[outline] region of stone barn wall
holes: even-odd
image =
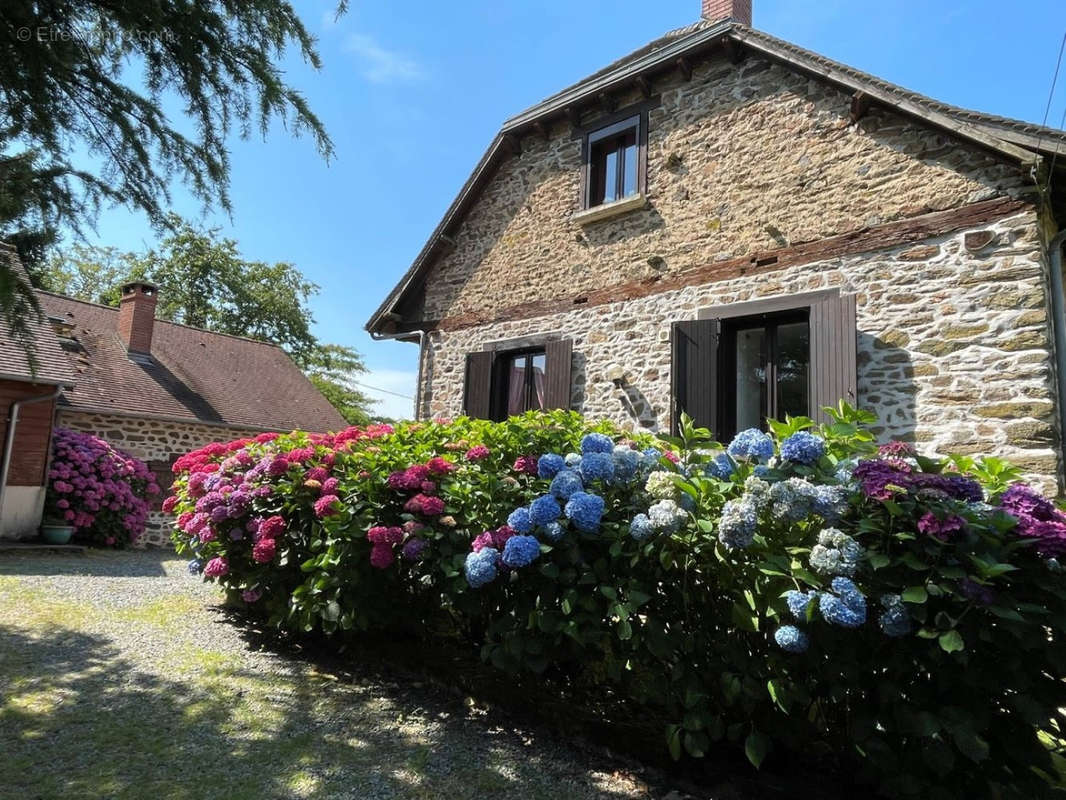
[[[215,441],[225,441],[252,436],[261,431],[195,423],[185,423],[60,409],[57,419],[58,426],[99,436],[121,450],[147,463],[155,474],[163,491],[150,515],[143,540],[145,545],[168,546],[172,517],[159,510],[159,506],[166,495],[172,479],[170,466],[177,457]]]

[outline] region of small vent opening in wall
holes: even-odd
[[[573,301],[574,305],[586,304],[588,302],[588,298],[589,297],[586,296],[577,298]]]
[[[755,265],[759,267],[776,264],[778,261],[778,256],[771,256],[764,258],[755,260]]]

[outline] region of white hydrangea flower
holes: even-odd
[[[645,490],[653,497],[660,500],[676,500],[678,496],[678,490],[674,480],[673,473],[665,471],[656,471],[649,474],[645,486]]]

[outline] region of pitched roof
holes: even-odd
[[[47,320],[43,317],[29,320],[27,324],[33,339],[31,347],[36,360],[36,370],[32,369],[28,355],[22,344],[5,327],[0,327],[0,379],[66,386],[72,386],[74,382],[73,372],[56,336]],[[29,278],[14,247],[5,243],[0,243],[0,257],[22,282],[28,292],[30,285]]]
[[[532,132],[537,126],[593,104],[600,95],[632,86],[637,80],[675,69],[679,58],[700,58],[717,48],[746,49],[765,58],[824,81],[852,94],[861,93],[868,101],[881,104],[995,152],[1024,166],[1035,167],[1044,155],[1066,154],[1066,131],[952,106],[916,93],[729,19],[716,22],[703,20],[668,33],[506,121],[409,269],[366,323],[366,330],[376,333],[388,331],[390,318],[409,291],[418,287],[440,245],[446,242],[501,160],[508,155],[507,139]]]
[[[64,318],[74,328],[63,346],[76,374],[76,387],[63,393],[60,403],[75,409],[269,430],[301,429],[319,432],[342,429],[348,424],[278,346],[256,340],[211,332],[161,320],[155,320],[150,356],[129,353],[117,330],[118,309],[38,290],[37,295],[47,315]]]

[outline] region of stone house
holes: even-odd
[[[878,413],[880,435],[916,441],[929,451],[996,454],[1012,460],[1051,491],[1061,475],[1059,359],[1066,357],[1062,320],[1061,239],[1051,242],[1063,213],[1063,193],[1051,182],[1055,154],[1066,156],[1066,133],[953,107],[893,85],[751,28],[751,0],[703,0],[703,19],[655,41],[507,121],[409,270],[366,325],[373,336],[415,342],[420,348],[417,415],[500,417],[523,409],[565,407],[651,431],[669,431],[685,411],[726,441],[735,431],[787,413],[821,417],[820,408],[843,399]]]
[[[21,437],[31,434],[19,424],[20,457],[44,468],[52,425],[95,434],[150,465],[164,491],[171,483],[171,465],[178,456],[212,442],[252,436],[261,432],[299,429],[324,432],[346,428],[347,423],[280,348],[267,342],[205,331],[155,318],[157,288],[145,282],[124,285],[118,309],[41,291],[36,294],[49,323],[38,333],[36,346],[58,356],[55,366],[65,370],[50,379],[61,386],[53,413],[41,406],[42,427],[32,442]],[[166,517],[158,508],[151,514],[144,541],[149,544],[165,544],[168,535]],[[40,507],[32,519],[0,529],[0,535],[31,535],[40,520]],[[12,348],[0,339],[0,362]]]

